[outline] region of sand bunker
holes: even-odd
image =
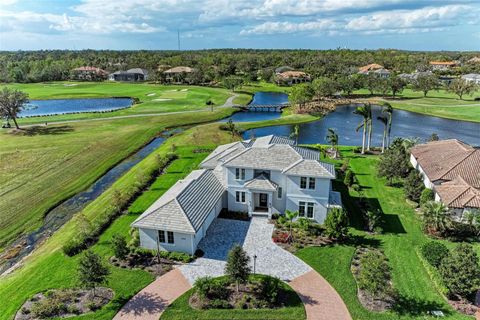
[[[76,86],[79,84],[64,84],[65,87],[69,87]]]
[[[187,89],[181,89],[180,91],[184,92],[189,90]]]
[[[147,96],[153,96],[157,94],[155,93],[151,93],[147,94]]]
[[[168,101],[173,99],[165,98],[156,98],[158,99],[153,99],[153,101]]]

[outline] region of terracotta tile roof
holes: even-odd
[[[279,73],[278,76],[279,76],[286,79],[291,78],[310,78],[310,75],[304,72],[300,71],[284,71],[286,72]]]
[[[431,60],[430,65],[438,65],[451,66],[455,66],[456,64],[456,62],[452,61],[432,61]]]
[[[454,180],[435,186],[435,190],[439,196],[442,201],[446,205],[451,208],[480,208],[480,190],[477,189],[468,184],[465,180],[458,176]]]
[[[456,176],[460,176],[474,187],[480,187],[480,150],[472,147],[462,142],[455,139],[431,142],[424,144],[418,145],[411,149],[411,153],[415,158],[425,173],[432,182],[439,180],[453,180]]]
[[[83,67],[79,67],[72,70],[77,71],[90,71],[95,72],[101,74],[108,74],[108,72],[102,69],[96,67],[86,66],[81,66]]]
[[[480,63],[480,57],[474,57],[470,59],[466,62],[471,63]]]
[[[385,68],[381,65],[374,63],[373,64],[369,64],[365,66],[359,68],[359,72],[362,73],[363,73],[379,69],[383,69]]]

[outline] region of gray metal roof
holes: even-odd
[[[179,181],[171,188],[138,218],[132,224],[133,227],[140,227],[154,229],[160,229],[188,233],[195,233],[202,226],[210,212],[221,198],[225,189],[212,170],[194,170],[185,179]]]

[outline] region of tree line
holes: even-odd
[[[249,80],[270,80],[274,74],[275,67],[287,66],[307,72],[315,78],[326,76],[354,74],[360,66],[376,62],[397,73],[409,73],[415,70],[426,70],[430,60],[454,60],[465,62],[479,54],[475,52],[427,52],[405,51],[391,49],[369,50],[352,50],[346,49],[324,50],[267,50],[245,49],[213,49],[211,50],[181,51],[152,51],[148,50],[130,51],[96,50],[55,50],[0,52],[0,82],[34,82],[68,80],[74,68],[89,65],[111,72],[133,68],[143,68],[149,71],[154,79],[161,76],[162,66],[188,66],[198,70],[192,76],[195,83],[204,83],[222,79],[227,76],[240,75]],[[452,73],[461,74],[476,72],[480,74],[480,64],[465,64]]]

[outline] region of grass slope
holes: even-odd
[[[219,109],[213,112],[207,111],[177,115],[167,115],[156,117],[121,119],[90,122],[79,122],[66,125],[52,125],[42,129],[29,128],[28,131],[33,135],[19,134],[11,134],[4,131],[0,132],[0,206],[0,251],[8,243],[19,235],[32,230],[40,225],[47,210],[56,204],[90,185],[112,166],[149,141],[166,128],[214,120],[228,115],[234,110],[228,109]]]
[[[25,118],[19,120],[20,124],[24,124],[83,119],[87,119],[144,114],[198,110],[211,108],[205,104],[209,99],[217,106],[222,105],[228,97],[232,96],[232,92],[222,88],[191,86],[158,85],[145,83],[92,82],[53,82],[49,83],[19,84],[7,85],[29,93],[30,99],[56,99],[79,98],[124,97],[135,97],[141,102],[127,109],[104,113],[87,113]],[[250,100],[250,95],[243,93],[237,93],[239,102]],[[161,101],[156,99],[169,99]]]
[[[156,154],[165,154],[171,151],[172,145],[177,146],[177,153],[180,157],[167,169],[167,173],[158,177],[151,187],[131,204],[128,213],[118,218],[102,235],[97,244],[92,249],[106,259],[112,255],[110,241],[114,233],[128,234],[130,223],[179,179],[187,175],[191,170],[195,168],[208,153],[199,153],[193,152],[194,147],[190,147],[194,138],[209,148],[215,147],[209,142],[212,133],[206,131],[203,126],[199,126],[169,139],[153,153],[138,164],[123,176],[110,188],[83,210],[83,214],[92,221],[99,217],[111,201],[114,195],[114,190],[127,190],[135,185],[138,175],[155,169],[157,165]],[[61,246],[78,232],[79,224],[75,218],[68,222],[43,245],[30,256],[26,260],[22,268],[7,276],[0,278],[0,298],[2,302],[0,316],[1,320],[11,319],[23,302],[37,292],[52,288],[64,288],[78,285],[75,272],[79,257],[67,257],[61,251]],[[109,278],[109,284],[116,292],[114,300],[105,307],[94,313],[77,318],[84,319],[111,319],[118,309],[133,295],[153,280],[152,276],[146,272],[139,270],[128,270],[112,267],[112,274]],[[226,132],[219,132],[219,143],[225,143],[231,141]]]
[[[433,310],[443,310],[447,315],[446,319],[471,319],[455,312],[451,309],[437,289],[417,254],[417,249],[428,239],[421,230],[421,223],[414,211],[406,202],[403,190],[399,188],[386,186],[384,180],[376,177],[376,164],[379,157],[354,155],[349,148],[342,148],[342,154],[350,159],[350,167],[354,171],[368,201],[375,207],[381,208],[385,215],[384,234],[378,235],[369,235],[362,231],[355,199],[359,193],[346,190],[341,183],[336,183],[337,189],[342,191],[342,199],[350,214],[353,227],[350,232],[356,237],[351,244],[322,247],[313,247],[300,250],[297,255],[309,264],[329,281],[335,288],[345,301],[354,319],[426,319],[425,312]],[[350,271],[350,264],[356,245],[371,245],[382,248],[387,256],[392,270],[393,283],[399,294],[400,302],[394,312],[380,313],[373,313],[366,310],[360,305],[356,296],[356,283]]]

